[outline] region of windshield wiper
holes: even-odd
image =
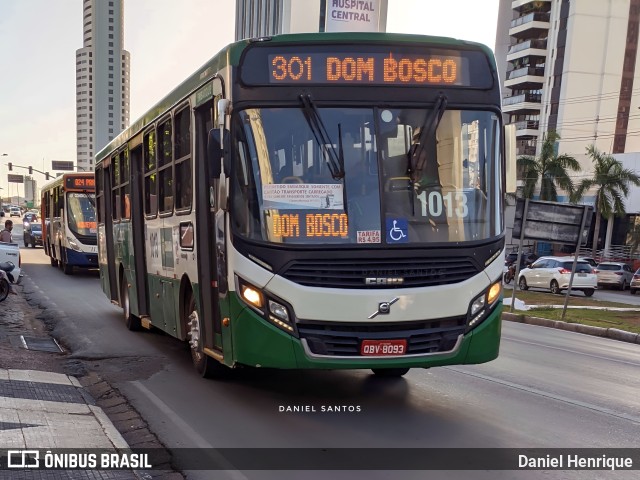
[[[94,209],[96,208],[95,199],[96,198],[92,198],[87,191],[84,191],[82,192],[89,201]]]
[[[300,95],[300,99],[302,103],[304,116],[316,139],[319,145],[326,147],[328,160],[327,163],[332,176],[336,181],[345,177],[344,165],[344,156],[342,142],[342,136],[340,123],[338,126],[338,150],[337,152],[330,138],[316,106],[313,102],[310,95]]]
[[[447,106],[448,101],[446,96],[439,95],[435,103],[433,110],[422,125],[417,147],[413,152],[409,159],[411,176],[414,181],[418,179],[424,169],[426,161],[426,155],[421,155],[426,147],[427,141],[433,137]]]

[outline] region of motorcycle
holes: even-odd
[[[16,293],[13,289],[12,284],[19,283],[20,276],[16,277],[16,268],[14,262],[7,261],[0,263],[0,302],[4,301],[10,293]]]
[[[505,267],[505,269],[503,275],[503,280],[505,284],[508,284],[514,279],[515,275],[516,266],[514,262],[510,265]]]

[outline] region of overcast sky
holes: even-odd
[[[0,158],[0,185],[3,197],[7,195],[7,162],[47,171],[51,170],[51,160],[76,160],[75,109],[75,51],[82,47],[82,0],[0,0],[0,153],[9,155]],[[131,53],[131,122],[227,44],[234,40],[235,0],[124,0],[125,31],[124,36],[125,49]],[[388,0],[387,32],[426,34],[447,36],[480,42],[494,48],[498,6],[498,0]],[[45,178],[35,173],[34,177],[41,186]],[[25,170],[13,171],[24,175]]]

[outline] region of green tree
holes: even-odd
[[[564,154],[558,155],[555,150],[555,142],[561,138],[556,132],[550,130],[545,137],[539,157],[522,156],[517,159],[518,169],[522,172],[523,184],[523,198],[532,198],[539,180],[540,182],[540,200],[549,201],[557,201],[558,195],[558,187],[572,195],[574,187],[569,174],[569,170],[576,172],[581,170],[579,162],[574,157]]]
[[[627,234],[627,241],[629,242],[631,249],[631,254],[635,253],[640,245],[640,223],[635,223],[637,224],[631,225]]]
[[[593,178],[583,179],[576,189],[572,197],[574,203],[579,201],[587,191],[595,189],[595,207],[596,216],[593,240],[592,255],[596,256],[601,221],[603,217],[609,221],[615,216],[622,217],[626,214],[624,199],[629,195],[629,184],[640,186],[640,177],[630,169],[624,168],[621,162],[610,155],[599,151],[594,145],[589,145],[586,152],[592,159],[594,166]]]

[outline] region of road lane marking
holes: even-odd
[[[444,369],[465,375],[496,383],[507,387],[548,398],[605,414],[622,419],[634,422],[640,425],[640,417],[635,416],[620,412],[611,409],[586,402],[584,402],[530,387],[500,379],[486,375],[466,371],[451,367],[443,367]]]
[[[504,335],[503,334],[501,338],[530,345],[537,346],[561,351],[585,356],[598,359],[605,360],[617,363],[640,367],[640,363],[616,359],[608,357],[576,351],[574,350],[561,347],[557,347],[535,342],[531,342],[510,337]]]

